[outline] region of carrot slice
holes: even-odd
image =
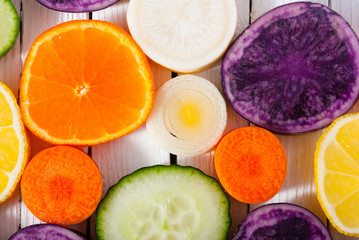
[[[214,159],[215,169],[219,180],[226,191],[236,199],[242,202],[254,204],[267,201],[278,193],[286,177],[287,165],[287,161],[284,149],[278,139],[271,133],[264,129],[256,127],[243,127],[235,130],[227,134],[220,142],[215,152]]]
[[[33,214],[42,221],[60,225],[67,225],[79,223],[89,217],[95,210],[100,200],[102,192],[102,179],[101,174],[95,162],[86,154],[78,149],[66,146],[55,146],[42,151],[35,156],[26,167],[21,182],[21,190],[24,203]]]

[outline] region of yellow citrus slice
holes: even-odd
[[[338,231],[347,235],[359,236],[359,144],[359,114],[347,114],[335,120],[322,135],[317,144],[315,155],[315,181],[317,192],[317,196],[320,203],[329,220]]]
[[[0,203],[4,202],[12,193],[16,187],[19,181],[29,156],[29,146],[24,126],[21,117],[18,105],[17,106],[16,100],[9,88],[0,82]]]

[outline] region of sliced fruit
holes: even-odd
[[[322,128],[347,111],[353,104],[358,96],[359,89],[359,44],[357,36],[346,21],[339,15],[327,7],[316,3],[299,2],[279,7],[265,14],[248,27],[235,41],[224,57],[222,65],[222,82],[224,93],[236,112],[255,124],[276,132],[289,133],[299,133]]]
[[[333,240],[327,228],[313,213],[306,209],[297,205],[285,203],[278,203],[276,204],[271,204],[260,207],[256,209],[246,216],[238,228],[237,232],[232,240],[248,240],[256,239],[277,240],[281,239],[316,240]]]
[[[349,235],[359,236],[359,212],[356,206],[359,204],[359,114],[347,114],[335,120],[325,131],[317,143],[315,154],[315,181],[318,199],[324,211],[334,227],[340,232]]]
[[[187,73],[201,70],[221,57],[230,43],[236,30],[237,16],[235,1],[231,0],[183,0],[179,1],[157,0],[130,0],[127,12],[127,21],[131,34],[144,51],[151,59],[165,67],[177,72],[183,72]]]
[[[216,87],[206,79],[192,75],[181,75],[166,82],[157,92],[154,108],[146,124],[147,128],[149,134],[161,148],[171,153],[183,156],[191,156],[203,154],[212,148],[220,139],[226,126],[227,118],[226,105],[222,96]]]
[[[107,8],[108,7],[119,1],[120,0],[80,0],[82,1],[76,0],[68,0],[64,1],[52,0],[37,0],[40,4],[44,5],[44,6],[57,11],[70,12],[87,12],[96,11]]]
[[[182,167],[177,165],[163,166],[159,165],[140,169],[123,178],[115,185],[110,188],[98,207],[96,223],[96,235],[100,240],[111,239],[125,240],[136,239],[167,240],[183,240],[187,239],[206,240],[226,240],[231,221],[229,211],[229,200],[215,179],[192,167]]]
[[[12,0],[0,0],[0,37],[0,58],[4,55],[12,48],[15,43],[19,33],[19,17],[15,8],[11,1]]]
[[[39,224],[35,225],[32,225],[24,228],[18,231],[18,232],[11,236],[9,240],[28,240],[32,239],[41,240],[86,240],[87,238],[80,233],[74,231],[61,226],[48,224]]]
[[[0,82],[0,203],[4,202],[8,198],[9,198],[17,186],[30,154],[30,149],[24,125],[21,118],[20,111],[15,98],[10,89],[4,84]]]
[[[227,192],[236,199],[242,202],[254,204],[267,201],[277,194],[282,186],[286,176],[287,166],[287,160],[284,149],[278,139],[271,133],[264,129],[256,127],[244,127],[232,131],[223,137],[215,151],[214,159],[215,171],[220,182]]]
[[[120,137],[136,129],[146,120],[153,105],[154,86],[152,72],[145,55],[130,36],[125,31],[113,24],[107,22],[90,20],[64,22],[46,31],[37,38],[31,47],[25,62],[20,87],[20,103],[21,111],[27,126],[37,136],[51,143],[59,145],[94,145]]]
[[[29,210],[38,218],[44,222],[62,225],[67,225],[80,223],[90,216],[95,210],[100,200],[102,192],[102,179],[101,174],[95,162],[86,154],[78,149],[66,146],[56,146],[43,150],[34,156],[25,169],[21,182],[21,187],[22,199]]]

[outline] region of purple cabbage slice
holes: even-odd
[[[17,232],[13,235],[11,236],[9,240],[86,240],[87,238],[80,233],[74,231],[61,226],[49,224],[35,224],[37,225],[32,225],[22,229]]]
[[[358,96],[359,90],[359,44],[358,39],[350,26],[341,16],[324,5],[306,2],[299,2],[281,6],[265,14],[248,27],[234,42],[228,50],[222,63],[222,83],[224,93],[235,111],[243,117],[255,124],[273,131],[283,133],[301,133],[325,127],[338,117],[346,112],[354,103]]]
[[[46,7],[57,11],[68,12],[84,12],[97,11],[103,9],[104,9],[115,3],[119,1],[120,0],[37,0],[38,2]]]
[[[275,204],[270,204],[257,208],[248,215],[247,215],[238,228],[237,232],[232,240],[257,240],[261,239],[270,240],[333,240],[327,228],[313,213],[306,209],[297,205],[285,203],[277,203]]]

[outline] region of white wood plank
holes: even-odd
[[[265,13],[274,8],[285,4],[296,2],[299,2],[296,0],[269,0],[271,1],[265,0],[252,0],[251,23],[252,22],[256,20],[256,19]],[[303,0],[301,1],[313,2],[317,2],[328,6],[328,0]]]
[[[88,19],[89,14],[85,13],[78,14],[57,12],[58,11],[51,10],[41,5],[36,1],[23,1],[23,39],[22,43],[21,56],[22,62],[24,62],[27,54],[33,42],[37,36],[46,30],[60,23],[72,20],[79,19]],[[41,221],[34,216],[27,208],[25,204],[21,202],[21,228],[31,225],[41,223]],[[45,148],[46,148],[52,145],[41,140],[32,134],[30,134],[31,141],[32,145],[32,156],[33,156],[40,151]],[[68,227],[84,233],[86,233],[87,221],[85,221],[79,224],[68,226]]]
[[[208,175],[216,177],[213,161],[214,150],[212,150],[205,154],[199,156],[191,157],[182,157],[178,156],[178,164],[188,166],[192,166],[197,168],[201,170]],[[240,202],[229,196],[231,203],[231,207],[230,212],[231,214],[232,224],[228,234],[228,239],[231,239],[237,228],[239,224],[247,214],[248,209],[248,205]],[[237,0],[236,2],[238,19],[236,31],[234,39],[248,26],[249,22],[249,0]],[[199,76],[200,76],[212,82],[220,91],[223,94],[221,82],[221,67],[222,61],[220,60],[209,68],[201,72],[193,74]],[[227,125],[224,134],[225,134],[234,129],[245,126],[248,126],[248,122],[237,114],[227,102]]]
[[[342,16],[343,16],[346,21],[350,24],[357,36],[359,36],[359,1],[357,0],[331,0],[330,8],[331,6],[331,8]],[[338,240],[350,240],[359,239],[359,237],[350,237],[338,232],[331,224],[329,224],[329,228],[330,232],[332,235],[333,239]],[[348,111],[351,113],[355,113],[359,112],[359,102],[357,101],[355,105]]]
[[[19,82],[21,70],[20,47],[20,33],[15,44],[11,50],[5,55],[0,59],[0,81],[5,84],[11,89],[17,99],[18,95]],[[0,205],[0,239],[7,239],[18,230],[20,223],[20,192],[18,187],[11,197],[6,201]],[[20,0],[12,0],[13,3],[20,17]]]
[[[331,8],[342,16],[350,25],[358,37],[359,35],[359,1],[357,0],[331,0]],[[359,112],[359,102],[357,101],[355,105],[349,110],[349,113],[355,113]]]
[[[97,162],[103,177],[103,197],[110,186],[116,183],[122,177],[142,167],[160,164],[170,164],[170,160],[169,153],[158,148],[148,135],[144,124],[140,128],[129,134],[111,142],[92,147],[92,153],[93,159]],[[128,31],[126,15],[128,0],[123,0],[104,10],[93,13],[92,18],[98,20],[105,20],[113,23]],[[156,90],[165,82],[171,78],[171,72],[168,70],[149,60],[154,76]],[[94,227],[96,217],[94,213],[90,220],[91,238],[96,239]]]
[[[316,196],[314,181],[314,157],[315,145],[323,130],[319,130],[308,133],[295,135],[290,135],[276,134],[276,135],[282,144],[286,152],[288,163],[286,179],[279,193],[269,201],[264,203],[251,205],[250,208],[252,210],[262,205],[275,202],[288,202],[300,205],[310,210],[315,214],[326,224],[327,220],[325,215],[320,206]],[[291,0],[276,0],[272,1],[258,0],[252,0],[252,11],[251,16],[252,22],[266,12],[278,6],[295,1]],[[314,1],[312,2],[319,2],[325,5],[328,5],[328,1],[324,0]]]

